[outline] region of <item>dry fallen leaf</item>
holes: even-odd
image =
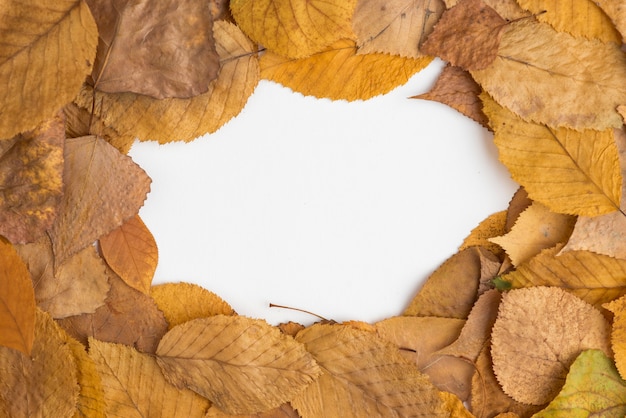
[[[607,14],[612,21],[616,28],[620,32],[623,41],[625,39],[626,31],[626,10],[621,3],[611,0],[594,0],[594,3],[601,7],[603,11]]]
[[[530,13],[526,11],[520,7],[516,0],[483,0],[484,4],[492,8],[503,18],[510,21],[530,16]],[[458,4],[462,0],[444,0],[448,9]]]
[[[71,351],[77,366],[77,378],[80,390],[77,402],[77,411],[73,418],[105,418],[105,399],[102,384],[101,377],[97,370],[95,362],[88,355],[85,348],[81,343],[64,333],[64,338]]]
[[[611,343],[614,355],[616,366],[623,379],[626,375],[626,296],[621,297],[616,299],[603,305],[603,307],[613,313],[614,316],[611,333]]]
[[[224,413],[214,406],[210,408],[205,417],[206,418],[300,418],[300,415],[288,404],[283,404],[281,406],[262,413],[255,414],[239,415],[240,414],[235,415]]]

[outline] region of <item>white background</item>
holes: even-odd
[[[196,283],[222,296],[239,314],[265,319],[272,324],[292,320],[308,325],[318,319],[289,310],[267,307],[270,302],[305,309],[338,321],[353,319],[372,322],[401,313],[428,275],[457,250],[464,237],[485,217],[506,207],[516,187],[505,168],[497,160],[497,151],[487,130],[442,104],[407,98],[429,90],[442,67],[441,61],[436,61],[405,85],[385,95],[363,102],[328,101],[302,96],[276,84],[262,80],[242,113],[217,132],[188,143],[157,144],[151,141],[133,145],[130,155],[153,179],[152,190],[140,214],[159,245],[159,261],[154,283],[184,281]]]

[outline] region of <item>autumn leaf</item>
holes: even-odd
[[[222,411],[232,414],[248,414],[266,411],[292,399],[320,374],[319,367],[303,346],[263,321],[237,316],[216,315],[211,317],[192,320],[175,327],[162,338],[156,351],[158,363],[167,379],[178,388],[186,387],[209,399]]]
[[[259,67],[255,47],[237,26],[224,21],[219,21],[214,23],[214,34],[216,46],[222,65],[218,78],[212,82],[208,92],[189,99],[180,99],[172,98],[159,100],[146,96],[129,93],[113,94],[96,93],[94,113],[106,126],[112,128],[121,135],[130,135],[141,140],[154,140],[164,143],[178,140],[190,141],[202,135],[216,131],[241,111],[258,83],[259,77]],[[75,103],[86,109],[92,109],[93,90],[85,88],[77,98]]]
[[[87,0],[98,27],[99,43],[92,75],[94,89],[109,93],[132,92],[161,99],[169,97],[192,97],[207,91],[211,80],[217,77],[219,69],[219,58],[215,49],[212,30],[213,20],[208,4],[191,0],[175,0],[154,2],[146,1],[111,0],[107,1]]]
[[[506,231],[510,231],[521,214],[524,211],[534,202],[529,198],[528,194],[523,186],[520,186],[511,199],[507,210],[507,214],[505,228]]]
[[[154,300],[157,306],[163,313],[171,329],[175,326],[194,319],[219,315],[234,315],[235,312],[232,307],[217,295],[195,284],[189,283],[165,283],[151,287],[150,291],[150,295]]]
[[[110,287],[108,281],[107,268],[104,262],[97,254],[94,246],[88,246],[69,258],[66,262],[54,270],[52,246],[49,238],[45,236],[34,243],[16,246],[16,250],[25,263],[30,273],[35,293],[35,298],[38,306],[50,314],[54,318],[59,318],[93,312],[99,307],[103,305]]]
[[[35,335],[32,352],[28,355],[5,347],[0,347],[0,403],[4,400],[8,414],[12,417],[68,417],[74,415],[79,392],[77,377],[77,366],[70,349],[67,345],[62,331],[55,323],[49,315],[39,309],[36,314]]]
[[[505,210],[491,215],[485,219],[476,227],[475,227],[465,239],[459,248],[460,251],[470,247],[481,246],[499,258],[504,252],[501,247],[489,241],[487,239],[497,236],[505,234],[505,222],[507,214]]]
[[[97,370],[96,365],[92,358],[88,356],[84,346],[79,342],[63,332],[64,339],[71,351],[77,366],[77,379],[80,389],[77,404],[77,411],[73,418],[105,418],[105,401],[101,378]]]
[[[97,43],[97,28],[86,4],[80,0],[60,0],[51,4],[45,1],[31,0],[6,0],[0,12],[0,38],[4,40],[0,48],[0,113],[0,138],[10,138],[20,133],[33,129],[43,121],[52,118],[61,107],[72,100],[80,89],[84,79],[91,71]]]
[[[613,313],[614,316],[611,333],[611,342],[616,366],[623,379],[626,374],[626,296],[621,297],[616,299],[603,305],[603,307]]]
[[[35,322],[35,297],[29,271],[11,244],[0,236],[0,348],[7,347],[17,350],[29,356],[33,346]]]
[[[57,218],[50,231],[55,257],[55,266],[61,264],[69,257],[92,243],[104,234],[109,232],[137,213],[148,193],[151,180],[142,169],[131,160],[100,138],[93,136],[68,139],[65,146],[64,194]]]
[[[125,345],[102,342],[90,337],[89,342],[89,355],[94,361],[102,380],[106,405],[106,416],[111,417],[199,417],[204,417],[210,405],[209,401],[188,390],[177,388],[168,383],[161,371],[155,358],[149,355],[140,353],[131,347]]]
[[[350,23],[355,6],[357,0],[314,0],[310,1],[300,0],[279,1],[275,0],[230,0],[231,11],[238,25],[251,39],[277,54],[289,58],[303,58],[321,51],[341,38],[350,38],[352,34]]]
[[[598,5],[606,14],[612,21],[616,28],[620,33],[622,37],[623,41],[626,34],[626,10],[620,2],[616,2],[612,0],[594,0],[594,3]]]
[[[358,0],[352,19],[352,26],[357,38],[358,53],[384,53],[412,58],[417,58],[425,56],[420,50],[420,45],[430,33],[434,25],[446,8],[441,0],[395,0],[391,1],[377,0]]]
[[[0,182],[2,189],[0,196],[0,233],[12,242],[17,244],[35,241],[50,227],[57,214],[57,210],[63,191],[63,164],[64,120],[58,113],[54,118],[42,123],[34,130],[0,142]]]
[[[514,180],[521,184],[529,194],[530,198],[547,206],[552,212],[588,216],[597,216],[618,210],[621,197],[622,178],[619,161],[619,156],[613,130],[596,131],[588,130],[580,132],[565,128],[556,129],[543,125],[525,122],[514,114],[497,104],[486,95],[482,95],[485,110],[495,134],[494,140],[499,151],[499,159],[509,170]]]
[[[483,0],[484,4],[493,9],[503,18],[510,21],[522,18],[529,17],[531,14],[520,7],[516,0]],[[448,9],[453,7],[463,0],[444,0],[445,4]]]
[[[272,409],[263,413],[242,415],[237,414],[237,415],[228,414],[221,411],[216,407],[214,406],[210,408],[205,417],[206,418],[300,418],[300,415],[289,405],[291,404],[286,403],[277,408]]]
[[[412,75],[424,68],[432,61],[431,57],[413,59],[383,54],[372,54],[356,55],[357,49],[355,42],[346,38],[334,43],[326,49],[310,57],[297,60],[285,58],[277,54],[266,52],[260,59],[261,77],[281,84],[305,95],[336,100],[365,100],[378,95],[386,93],[400,85],[405,84]]]
[[[496,321],[492,330],[492,346],[491,351],[495,374],[505,393],[519,402],[538,405],[548,402],[560,391],[570,366],[581,351],[589,349],[600,349],[609,354],[611,349],[608,345],[609,325],[600,311],[573,295],[555,287],[533,287],[524,289],[513,290],[503,295]]]
[[[158,251],[156,241],[149,230],[137,214],[120,226],[99,239],[100,250],[107,264],[130,286],[148,295],[158,260]]]

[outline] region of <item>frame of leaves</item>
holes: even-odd
[[[109,416],[288,417],[371,416],[488,417],[592,415],[619,416],[626,414],[626,317],[626,219],[622,205],[625,140],[622,112],[626,103],[626,57],[622,49],[626,12],[609,0],[411,0],[297,0],[127,1],[66,0],[50,5],[40,0],[0,0],[0,116],[1,149],[0,250],[0,416]],[[293,322],[274,327],[260,320],[239,316],[218,295],[186,283],[150,285],[159,254],[152,236],[137,214],[150,188],[150,177],[125,154],[134,140],[187,141],[216,130],[241,111],[260,78],[271,79],[306,95],[341,100],[364,100],[392,89],[426,66],[435,55],[450,62],[431,91],[417,98],[444,102],[491,130],[502,161],[521,186],[506,210],[490,216],[468,235],[460,250],[431,275],[401,316],[374,323],[322,321],[307,328]]]

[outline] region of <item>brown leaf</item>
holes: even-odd
[[[296,336],[296,340],[303,343],[325,372],[290,402],[303,417],[328,417],[332,416],[352,418],[376,415],[380,417],[418,416],[437,417],[450,417],[445,411],[437,390],[417,368],[402,356],[396,347],[378,337],[375,333],[361,330],[349,326],[316,324],[302,331]]]
[[[480,0],[463,0],[445,12],[426,41],[422,45],[422,49],[425,53],[438,56],[455,66],[459,66],[466,70],[479,70],[487,67],[496,59],[500,40],[507,23],[497,12]]]
[[[440,102],[453,108],[462,114],[476,121],[485,127],[489,129],[488,120],[482,110],[482,103],[479,98],[479,96],[482,90],[468,72],[459,67],[448,64],[442,71],[432,89],[426,93],[411,97],[412,98],[428,100]]]
[[[150,295],[154,300],[157,306],[163,313],[171,329],[175,326],[194,319],[219,315],[234,315],[235,313],[231,306],[217,295],[197,285],[189,283],[166,283],[151,287],[150,291]]]
[[[460,251],[470,247],[481,246],[492,253],[497,256],[501,256],[504,252],[501,247],[489,241],[487,239],[505,234],[505,222],[507,213],[505,210],[491,215],[485,219],[475,228],[471,232],[464,240],[462,244],[459,248]]]
[[[99,373],[102,378],[102,383],[106,404],[106,416],[137,418],[148,417],[204,417],[210,405],[209,401],[189,390],[176,388],[169,383],[163,375],[154,357],[147,354],[140,353],[131,347],[125,345],[102,342],[90,337],[89,342],[89,356],[94,360]]]
[[[523,186],[520,186],[513,196],[509,204],[507,211],[506,221],[505,228],[506,232],[510,231],[522,212],[528,208],[532,204],[532,200],[528,197],[528,193],[526,191]]]
[[[43,121],[52,118],[59,109],[75,97],[81,86],[86,75],[91,71],[97,43],[97,28],[86,4],[81,0],[62,0],[51,3],[34,0],[6,0],[0,12],[1,23],[0,38],[4,40],[0,46],[0,98],[0,139],[10,138],[20,133],[33,129]]]
[[[446,8],[441,0],[358,0],[352,19],[352,27],[357,38],[358,53],[385,53],[407,57],[417,58],[425,55],[419,51],[419,46],[430,33],[434,25]]]
[[[571,364],[581,351],[588,349],[602,349],[607,355],[611,352],[608,341],[610,332],[609,325],[600,311],[573,295],[555,287],[533,287],[531,288],[512,290],[503,296],[498,316],[492,331],[492,354],[495,373],[505,393],[520,402],[536,405],[543,404],[551,400],[559,393]]]
[[[29,272],[24,263],[12,245],[0,236],[0,307],[0,347],[9,347],[30,356],[33,344],[35,321],[35,297]]]
[[[510,21],[530,16],[531,14],[520,7],[516,0],[482,0],[486,5],[492,8],[503,18]],[[448,9],[458,4],[462,0],[444,0]]]
[[[208,398],[222,411],[232,414],[251,414],[277,407],[291,399],[320,374],[319,367],[303,346],[263,321],[237,316],[216,315],[211,317],[196,319],[176,326],[163,337],[157,349],[157,360],[168,380],[179,388],[186,387]]]
[[[98,27],[99,44],[92,74],[95,89],[109,93],[132,92],[161,99],[169,97],[192,97],[207,91],[211,80],[217,77],[220,65],[213,39],[212,29],[213,23],[211,12],[208,3],[189,0],[163,0],[156,3],[149,1],[109,0],[103,1],[87,0]]]
[[[57,322],[71,335],[86,346],[88,337],[93,337],[99,340],[130,345],[144,352],[153,353],[156,349],[158,342],[167,330],[167,322],[150,297],[128,286],[111,271],[109,279],[111,288],[104,305],[99,308],[92,314],[84,314],[61,319]]]
[[[70,349],[66,343],[63,330],[58,327],[49,315],[42,311],[38,310],[36,315],[35,338],[32,351],[29,355],[4,347],[0,347],[0,402],[4,398],[9,416],[14,417],[68,417],[74,415],[79,392],[77,377],[77,366]]]
[[[65,192],[59,210],[59,214],[50,231],[55,257],[55,266],[80,250],[91,244],[101,236],[119,226],[127,219],[135,215],[143,204],[150,187],[150,179],[143,170],[128,157],[122,154],[101,138],[92,136],[68,139],[65,146],[65,168],[64,172]]]
[[[120,226],[99,239],[100,250],[107,264],[130,286],[148,295],[158,260],[158,251],[156,241],[147,227],[137,214]]]
[[[34,130],[0,142],[0,182],[2,189],[0,196],[0,233],[14,243],[22,243],[31,242],[39,238],[55,219],[63,191],[63,161],[64,121],[61,114],[57,114],[54,118],[42,123]]]
[[[292,408],[290,404],[284,404],[279,407],[272,409],[266,412],[256,414],[238,415],[233,415],[222,412],[218,408],[214,406],[210,408],[205,417],[206,418],[300,418],[300,415]]]
[[[35,243],[16,246],[16,250],[27,266],[33,283],[37,305],[55,318],[59,318],[93,312],[99,307],[103,305],[110,287],[108,281],[107,269],[105,263],[97,254],[93,246],[86,247],[71,257],[54,271],[52,247],[49,237],[45,236]]]
[[[80,389],[77,405],[77,411],[73,418],[105,418],[105,399],[100,375],[99,375],[94,361],[88,355],[85,348],[82,344],[65,333],[63,333],[64,339],[71,351],[77,366],[77,378]]]

